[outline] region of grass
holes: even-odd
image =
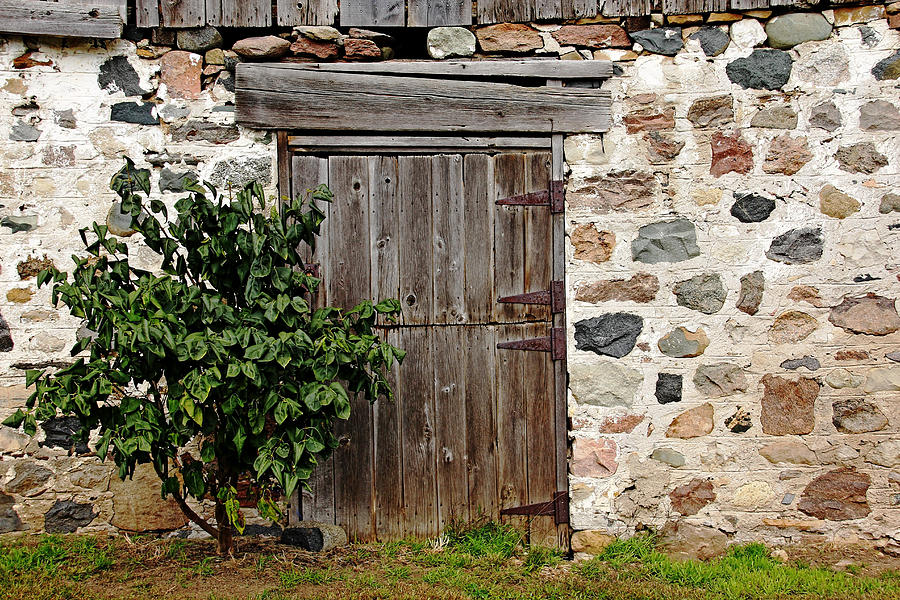
[[[436,540],[353,545],[323,554],[312,554],[264,541],[243,541],[234,559],[215,557],[212,542],[142,538],[96,538],[80,536],[39,536],[0,541],[0,600],[78,600],[166,598],[190,600],[249,600],[425,598],[454,599],[745,600],[774,600],[784,598],[851,600],[891,600],[900,597],[900,561],[885,564],[883,554],[863,555],[843,572],[823,567],[845,558],[844,551],[823,549],[820,555],[807,552],[803,562],[780,563],[760,543],[732,547],[724,557],[710,562],[675,562],[660,552],[652,534],[612,543],[601,555],[587,561],[571,563],[556,549],[528,545],[520,532],[506,525],[488,523],[477,526],[453,526]],[[880,569],[873,569],[872,562],[881,560]]]

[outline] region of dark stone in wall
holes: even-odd
[[[802,264],[816,261],[822,257],[824,241],[821,228],[811,228],[794,229],[776,237],[773,241],[765,255],[772,260],[789,264]]]
[[[170,134],[173,142],[183,142],[187,141],[192,142],[203,141],[218,144],[226,144],[237,140],[240,136],[238,128],[234,125],[221,125],[205,121],[195,120],[190,120],[183,124],[170,128]]]
[[[659,373],[657,378],[655,394],[658,403],[663,404],[678,402],[682,401],[682,396],[683,376],[679,374]]]
[[[160,173],[159,184],[159,188],[161,192],[179,192],[184,191],[184,181],[186,178],[190,181],[196,183],[198,179],[197,175],[194,171],[177,172],[168,168],[163,168]]]
[[[10,327],[1,313],[0,315],[0,352],[8,352],[14,349],[14,342],[11,335]]]
[[[802,367],[806,367],[808,370],[813,371],[818,370],[821,366],[819,360],[812,356],[807,355],[797,359],[790,359],[783,361],[779,366],[787,370],[796,370]]]
[[[99,87],[111,93],[121,90],[127,96],[142,96],[146,91],[140,87],[140,79],[137,73],[125,56],[115,56],[110,58],[101,64],[98,79]]]
[[[726,72],[730,80],[744,88],[776,90],[786,84],[790,76],[792,68],[792,60],[789,54],[785,51],[773,49],[756,49],[749,57],[736,59],[726,66]]]
[[[14,125],[10,127],[9,134],[9,141],[15,141],[36,142],[40,137],[41,131],[31,124],[21,120]]]
[[[44,519],[44,528],[47,533],[73,533],[80,527],[84,527],[91,523],[98,514],[93,512],[93,506],[89,504],[81,504],[70,501],[64,501],[58,500],[48,511],[45,515]]]
[[[649,52],[670,56],[674,56],[683,48],[682,31],[680,27],[659,27],[657,28],[644,30],[631,33],[632,40],[640,44]]]
[[[122,102],[112,105],[111,110],[111,120],[116,121],[144,125],[159,125],[159,118],[153,115],[154,104],[145,102],[138,103],[134,102]]]
[[[895,53],[880,61],[873,67],[872,72],[873,76],[878,80],[883,80],[896,79],[900,78],[900,49]]]
[[[13,497],[0,492],[0,533],[5,533],[25,529],[18,515],[13,507],[14,503]]]
[[[700,250],[696,243],[696,230],[694,225],[691,221],[682,218],[671,221],[658,222],[641,227],[638,232],[638,236],[632,243],[632,260],[652,264],[663,262],[677,262],[700,256]]]
[[[726,50],[730,42],[730,35],[718,27],[703,27],[689,37],[698,40],[704,53],[709,57],[714,57],[719,55]]]
[[[736,200],[730,211],[733,216],[743,223],[757,223],[766,220],[774,210],[776,206],[775,200],[753,193],[735,193],[734,195]]]
[[[752,420],[750,414],[745,410],[738,406],[734,414],[727,418],[724,423],[726,428],[735,433],[743,433],[752,428]]]
[[[73,449],[78,454],[83,454],[89,452],[88,446],[83,441],[76,441],[76,437],[81,428],[79,420],[75,417],[55,417],[40,424],[45,433],[45,440],[39,445],[49,447],[58,447],[67,450]]]
[[[575,333],[576,349],[595,352],[596,354],[620,358],[631,352],[635,345],[638,336],[643,328],[643,319],[639,316],[627,313],[612,313],[589,319],[582,320],[575,323]]]
[[[678,282],[673,289],[678,305],[707,314],[713,314],[719,311],[725,303],[727,293],[720,275],[716,273],[705,273],[683,281]]]

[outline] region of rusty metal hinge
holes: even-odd
[[[556,525],[569,523],[569,501],[567,492],[562,491],[554,493],[553,498],[547,502],[531,504],[522,506],[504,509],[500,511],[500,515],[518,515],[529,516],[552,515]]]
[[[556,214],[563,213],[565,205],[565,193],[564,182],[561,180],[551,180],[549,189],[530,193],[516,195],[500,199],[496,201],[496,205],[519,206],[549,206],[551,213]]]
[[[565,285],[563,281],[551,281],[550,289],[527,293],[502,297],[497,301],[500,303],[510,303],[529,304],[546,305],[551,306],[551,313],[560,313],[565,311]]]
[[[566,337],[564,328],[551,328],[551,336],[504,342],[497,344],[497,348],[502,349],[512,349],[517,350],[551,352],[551,360],[565,360],[566,356]]]

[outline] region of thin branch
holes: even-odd
[[[182,511],[190,520],[198,525],[216,540],[219,536],[219,531],[215,528],[207,521],[198,515],[194,510],[189,507],[184,499],[178,491],[170,492]],[[154,469],[159,477],[164,480],[166,477],[159,469],[154,461],[153,463]]]

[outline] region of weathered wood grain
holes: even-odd
[[[395,365],[388,376],[388,381],[395,394],[395,401],[389,401],[384,397],[379,398],[374,406],[375,418],[374,452],[375,494],[375,526],[377,537],[380,541],[400,539],[407,535],[403,483],[403,446],[401,417],[403,413],[403,390],[400,386],[399,369],[404,367]],[[403,343],[399,330],[393,329],[385,332],[385,342],[400,348]]]
[[[529,207],[513,206],[494,206],[494,289],[495,295],[494,318],[495,322],[519,322],[523,320],[524,305],[495,303],[497,299],[506,296],[525,293],[524,285],[525,253],[526,249],[524,234],[525,212],[533,209]],[[494,160],[494,188],[496,200],[524,193],[525,167],[525,155],[520,153],[509,153],[496,156]]]
[[[479,0],[477,3],[478,23],[527,22],[533,18],[534,6],[535,0]]]
[[[492,158],[484,154],[475,154],[464,157],[464,188],[466,212],[465,247],[465,282],[464,295],[466,310],[471,323],[490,323],[493,319],[495,299],[493,270],[494,256],[494,204],[495,198],[493,189],[494,175]]]
[[[334,193],[334,200],[331,207],[330,274],[325,279],[331,304],[342,308],[351,308],[361,301],[370,297],[371,262],[369,240],[369,195],[368,162],[365,157],[329,157],[329,185]],[[363,394],[351,394],[351,413],[348,421],[338,421],[334,431],[345,440],[335,453],[335,494],[336,520],[354,534],[355,538],[361,540],[375,539],[374,530],[373,409]]]
[[[467,475],[469,499],[469,514],[474,519],[482,517],[492,520],[499,520],[499,499],[497,463],[498,459],[496,373],[495,367],[496,345],[495,326],[466,327],[466,349],[463,358],[467,375],[465,392],[466,416]]]
[[[444,324],[464,323],[468,321],[464,297],[465,279],[466,203],[463,186],[463,157],[459,155],[439,155],[432,158],[433,260],[433,282],[434,314],[433,323]]]
[[[604,79],[612,76],[612,63],[608,61],[562,61],[555,59],[538,59],[514,60],[510,59],[494,60],[415,61],[392,61],[368,63],[288,63],[277,66],[280,68],[311,71],[330,72],[363,73],[389,75],[449,77],[465,79],[515,78],[536,79],[556,78],[561,79]]]
[[[472,0],[408,0],[408,27],[428,27],[447,26],[468,25],[472,23]]]
[[[271,0],[220,0],[221,3],[219,25],[225,27],[269,27],[272,23],[272,5]]]
[[[338,17],[338,5],[337,0],[277,0],[276,8],[278,25],[283,26],[306,25],[333,25]]]
[[[550,207],[536,206],[522,209],[524,220],[524,248],[523,252],[524,266],[523,274],[524,278],[523,288],[526,292],[546,290],[550,290],[552,264],[552,229]],[[530,153],[525,155],[524,188],[525,193],[549,189],[551,153]],[[521,305],[520,309],[524,315],[525,320],[550,320],[550,307],[543,305]]]
[[[550,149],[550,140],[548,136],[489,137],[467,136],[411,136],[345,135],[289,136],[287,141],[293,152],[333,152],[338,153],[359,152],[369,150],[373,152],[426,154],[443,153],[483,153],[489,151],[507,151],[513,149]]]
[[[402,402],[403,468],[403,484],[405,508],[405,533],[421,538],[438,535],[437,494],[435,472],[434,358],[435,352],[432,329],[427,327],[414,327],[400,329],[402,347],[414,358],[406,362],[400,369],[401,387],[404,391]]]
[[[600,8],[603,4],[602,0],[561,0],[561,14],[562,18],[568,19],[598,16]]]
[[[521,506],[527,504],[528,496],[527,484],[526,415],[525,399],[526,389],[526,377],[524,369],[527,353],[519,350],[497,349],[496,363],[498,462],[499,500],[501,509]],[[507,325],[498,327],[497,342],[504,342],[525,339],[527,329],[520,325]],[[502,520],[517,527],[527,528],[527,518],[517,516],[505,516]]]
[[[206,23],[206,0],[164,0],[160,2],[161,23],[162,27],[181,28],[199,27]]]
[[[651,11],[652,5],[650,0],[605,0],[602,9],[603,16],[642,16],[649,15]]]
[[[401,156],[399,160],[399,213],[400,217],[399,234],[399,262],[400,266],[399,281],[400,293],[399,298],[402,308],[402,323],[407,324],[427,324],[433,321],[433,302],[432,221],[433,217],[432,200],[432,158],[419,156]]]
[[[439,351],[435,353],[434,382],[436,477],[439,526],[441,530],[454,523],[469,522],[469,506],[466,453],[467,449],[466,432],[467,428],[466,405],[467,372],[465,363],[461,359],[466,350],[466,327],[437,327],[432,329],[435,346]]]
[[[609,124],[610,94],[604,90],[563,88],[530,88],[501,83],[317,72],[299,69],[287,69],[265,64],[242,64],[237,67],[236,119],[239,124],[261,128],[358,131],[463,132],[545,133],[552,132],[598,132],[607,130]]]
[[[663,0],[663,12],[666,14],[693,14],[711,12],[722,12],[728,9],[729,0]]]
[[[405,2],[401,0],[342,0],[340,4],[340,22],[342,26],[357,26],[361,27],[380,26],[398,26],[402,27],[405,23]]]
[[[523,357],[525,378],[524,385],[525,433],[527,441],[527,487],[529,504],[549,501],[556,490],[556,461],[554,436],[549,434],[555,427],[554,380],[553,364],[548,353],[540,352],[525,352]],[[530,520],[530,544],[551,547],[557,546],[557,528],[553,516],[536,516]],[[549,335],[550,323],[538,323],[524,327],[524,338],[539,337]]]
[[[158,0],[135,0],[135,13],[136,23],[138,27],[158,27],[160,23],[159,4]]]
[[[0,32],[19,34],[114,39],[121,35],[123,24],[118,4],[99,3],[92,6],[79,3],[59,2],[49,2],[41,0],[0,0]]]
[[[398,158],[391,156],[369,156],[370,224],[369,240],[372,265],[371,298],[376,301],[400,297],[399,231],[400,211],[399,182],[400,178]]]

